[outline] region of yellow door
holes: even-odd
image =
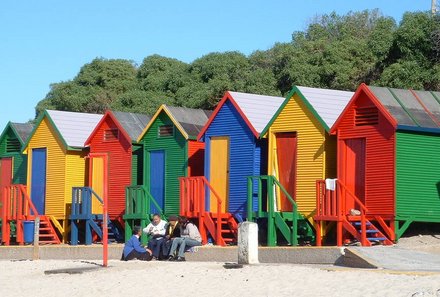
[[[228,197],[228,187],[229,165],[229,137],[212,137],[210,144],[210,183],[211,185],[218,195],[222,202],[221,209],[223,213],[227,211]],[[211,212],[217,212],[217,199],[213,193],[210,193],[210,208]]]
[[[100,157],[90,157],[91,167],[91,171],[90,186],[93,190],[100,198],[102,200],[104,199],[103,194],[104,196],[104,159]],[[92,214],[102,214],[102,204],[98,201],[94,195],[92,195]]]

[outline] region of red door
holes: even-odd
[[[284,133],[275,133],[276,140],[277,152],[278,178],[281,184],[286,190],[293,199],[296,200],[296,179],[297,171],[296,173],[297,163],[297,136],[296,132],[288,132]],[[292,204],[288,200],[285,194],[282,191],[280,194],[280,211],[292,211]]]
[[[345,140],[345,155],[343,158],[345,161],[343,176],[343,181],[348,190],[353,194],[365,205],[365,156],[366,158],[365,149],[365,138],[354,138]],[[358,205],[355,207],[353,199],[350,194],[347,199],[347,210],[354,208],[359,209]]]
[[[12,158],[10,157],[6,158],[1,158],[0,161],[0,186],[8,186],[12,184]]]

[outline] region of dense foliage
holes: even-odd
[[[256,51],[249,56],[236,52],[210,53],[188,64],[175,59],[154,55],[145,58],[140,66],[136,66],[133,62],[125,60],[98,58],[83,66],[77,76],[72,80],[53,84],[50,91],[37,106],[37,114],[45,108],[52,109],[89,112],[102,112],[106,109],[140,112],[153,114],[161,103],[198,108],[213,108],[225,91],[230,90],[262,94],[284,96],[295,85],[299,85],[346,90],[354,90],[363,82],[373,85],[404,88],[440,90],[440,19],[428,13],[405,13],[399,25],[390,17],[383,16],[376,10],[372,11],[355,12],[340,16],[334,13],[315,18],[305,31],[293,33],[291,43],[278,43],[266,51]]]

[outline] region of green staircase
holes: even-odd
[[[247,217],[248,221],[259,222],[259,228],[267,230],[266,235],[267,246],[288,245],[296,246],[299,245],[310,244],[315,241],[315,234],[314,230],[307,219],[302,214],[298,212],[297,204],[291,196],[275,177],[270,175],[264,175],[260,176],[248,176]],[[276,211],[275,194],[278,190],[286,196],[292,207],[292,212]]]
[[[135,226],[139,226],[144,227],[151,223],[153,214],[150,212],[153,204],[158,211],[159,209],[159,214],[163,214],[163,211],[159,205],[146,188],[147,187],[140,185],[142,186],[132,186],[126,187],[126,208],[125,213],[123,217],[125,224],[125,242],[132,236],[132,232]],[[148,241],[148,238],[146,234],[142,233],[141,238],[141,243],[145,245]]]

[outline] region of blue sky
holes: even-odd
[[[36,103],[44,98],[50,88],[50,84],[71,79],[77,74],[81,66],[97,57],[128,59],[140,64],[145,56],[157,54],[189,62],[210,52],[236,50],[249,54],[258,49],[263,50],[270,48],[275,42],[290,42],[292,32],[305,29],[309,21],[315,16],[335,11],[341,15],[351,11],[379,8],[384,15],[393,16],[398,22],[406,11],[423,11],[430,10],[431,0],[351,0],[311,0],[307,1],[285,0],[225,0],[221,1],[181,0],[158,1],[140,0],[123,1],[111,0],[81,0],[71,1],[49,0],[29,0],[25,1],[3,0],[0,5],[0,131],[4,128],[8,121],[24,122],[34,117]]]

